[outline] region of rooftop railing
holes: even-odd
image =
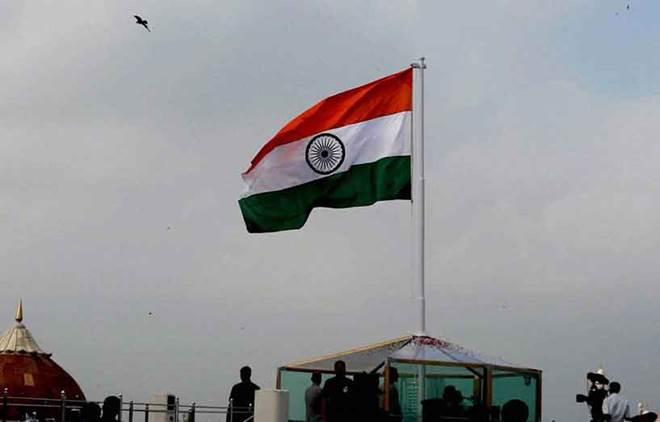
[[[199,404],[195,402],[188,404],[182,404],[177,396],[172,403],[165,403],[130,401],[125,401],[122,395],[115,396],[119,401],[118,408],[103,411],[112,412],[109,418],[101,418],[99,412],[95,415],[86,414],[85,409],[92,404],[96,404],[98,409],[103,408],[103,401],[87,401],[67,398],[63,391],[59,399],[37,397],[11,396],[6,387],[2,392],[0,403],[0,422],[99,422],[103,421],[128,422],[248,422],[252,420],[253,411],[252,407],[240,407],[232,405],[231,401],[225,406]]]

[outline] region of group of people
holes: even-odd
[[[322,377],[320,372],[313,372],[311,378],[312,384],[305,392],[306,416],[306,422],[348,422],[356,420],[378,420],[370,417],[366,419],[362,417],[365,411],[369,411],[370,404],[374,404],[365,392],[364,386],[369,384],[370,376],[355,381],[346,376],[346,363],[340,360],[334,363],[334,377],[328,379],[322,387]],[[245,366],[240,371],[241,381],[232,387],[229,398],[229,410],[227,414],[227,422],[242,422],[248,419],[253,415],[255,394],[260,387],[251,381],[251,367]],[[391,392],[390,412],[392,416],[390,420],[395,422],[401,420],[401,411],[395,386],[397,379],[396,371],[392,372],[390,386],[395,390]],[[375,406],[371,406],[371,410],[379,408],[377,400]],[[374,389],[378,391],[377,378],[373,378],[376,382]]]
[[[355,381],[346,377],[346,364],[340,360],[334,364],[334,376],[326,380],[325,384],[321,387],[322,378],[320,372],[314,372],[311,377],[312,385],[305,390],[306,422],[336,422],[367,421],[400,422],[404,419],[397,387],[399,376],[397,369],[392,367],[388,368],[387,407],[384,402],[384,388],[379,388],[377,374],[375,378],[375,385],[371,382],[372,389],[379,398],[376,402],[377,410],[367,414],[372,416],[365,417],[365,405],[368,409],[370,401],[369,395],[359,394],[365,390],[361,385],[368,384],[361,378],[370,374],[356,375]],[[438,405],[434,408],[426,405],[426,400],[422,402],[425,408],[432,410],[423,414],[423,420],[452,420],[450,419],[476,421],[497,420],[504,422],[527,422],[529,415],[529,409],[523,401],[515,399],[507,402],[497,411],[497,417],[490,419],[485,407],[477,406],[467,409],[463,406],[463,396],[455,386],[449,385],[445,389],[441,398],[427,401]]]
[[[398,373],[395,368],[389,368],[389,379],[388,390],[389,405],[385,407],[383,391],[379,387],[378,374],[357,374],[354,381],[346,376],[346,363],[340,359],[334,363],[334,376],[326,380],[321,388],[322,377],[320,372],[314,372],[311,377],[312,385],[305,391],[306,422],[337,422],[369,420],[377,421],[398,422],[402,421],[402,413],[397,389]]]
[[[524,401],[517,399],[512,399],[506,402],[502,406],[496,405],[488,407],[482,403],[476,402],[468,406],[464,404],[464,398],[461,392],[453,385],[448,385],[445,388],[441,397],[429,399],[422,401],[423,409],[423,420],[437,421],[442,420],[446,421],[465,420],[472,422],[499,421],[497,422],[527,422],[530,415],[529,407]]]
[[[358,374],[353,380],[347,376],[346,363],[341,360],[334,362],[334,377],[328,378],[322,386],[322,373],[316,372],[311,373],[311,384],[305,391],[306,422],[342,422],[363,421],[402,422],[403,416],[397,386],[399,377],[396,368],[389,368],[387,390],[388,405],[384,403],[384,388],[378,386],[378,374]],[[233,386],[229,398],[229,411],[227,415],[227,422],[244,422],[252,416],[255,397],[255,392],[261,388],[251,381],[251,368],[247,366],[240,369],[241,382]],[[459,390],[452,386],[446,386],[442,398],[438,400],[443,416],[467,417],[468,419],[481,421],[490,419],[486,413],[467,412],[462,405],[463,398]],[[504,422],[526,422],[530,411],[522,400],[511,400],[504,404],[495,419]],[[615,418],[610,422],[621,422]],[[612,401],[611,406],[617,407]],[[604,420],[595,422],[608,422]]]
[[[602,372],[591,372],[586,375],[589,385],[587,395],[578,394],[576,398],[578,403],[586,403],[589,407],[592,422],[622,422],[626,421],[641,422],[655,422],[658,417],[656,413],[640,408],[632,403],[621,395],[621,384],[615,381],[610,382]]]

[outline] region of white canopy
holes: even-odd
[[[474,366],[486,366],[506,368],[521,370],[535,370],[507,362],[503,359],[486,355],[463,347],[443,339],[424,336],[407,336],[322,357],[315,359],[292,363],[283,367],[282,369],[308,371],[312,370],[325,371],[332,371],[336,360],[345,360],[348,372],[369,372],[377,368],[388,360],[435,363],[442,364]]]

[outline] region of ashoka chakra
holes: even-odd
[[[324,133],[316,136],[309,141],[306,150],[306,160],[311,169],[317,173],[322,174],[330,174],[337,170],[343,162],[345,157],[345,147],[339,138],[334,135],[328,133]]]

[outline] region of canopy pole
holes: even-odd
[[[418,62],[412,63],[413,73],[412,133],[412,176],[411,183],[413,223],[414,229],[414,258],[415,276],[418,286],[418,295],[417,300],[419,308],[419,315],[417,336],[426,336],[426,311],[425,288],[425,200],[424,157],[424,70],[426,69],[425,58],[421,57]],[[425,398],[425,389],[426,369],[424,364],[418,366],[417,382],[418,414],[418,421],[422,421],[423,409],[422,402]]]
[[[412,133],[412,199],[414,234],[414,264],[415,278],[418,285],[418,294],[417,298],[419,314],[417,335],[426,336],[426,312],[425,289],[425,200],[424,157],[424,70],[426,69],[425,58],[421,57],[418,62],[412,63],[413,73]]]

